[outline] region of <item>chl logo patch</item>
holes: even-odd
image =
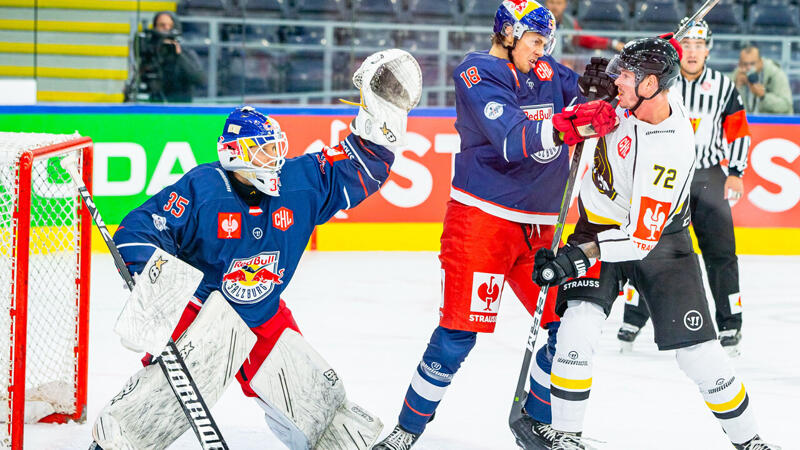
[[[631,149],[632,145],[632,140],[629,136],[625,136],[618,144],[618,153],[624,160],[629,153]]]
[[[542,60],[538,60],[535,66],[534,70],[538,78],[542,81],[548,81],[552,80],[552,75],[553,77],[554,72],[551,66],[547,62]]]
[[[323,147],[323,155],[330,165],[338,161],[349,159],[349,157],[343,150],[341,146],[331,147]]]
[[[241,239],[241,213],[218,213],[218,233],[217,237],[220,239]]]
[[[690,118],[690,121],[692,125],[693,129],[693,130],[696,134],[698,128],[701,121],[701,118]]]
[[[478,272],[473,272],[473,278],[472,293],[471,300],[470,311],[474,313],[487,314],[496,315],[499,309],[500,300],[504,279],[504,275]]]
[[[289,208],[281,207],[273,213],[272,218],[273,226],[283,231],[289,230],[287,229],[292,226],[294,222],[293,219],[293,212]]]
[[[684,319],[684,323],[685,327],[691,331],[697,331],[701,329],[703,325],[703,317],[698,311],[694,310],[690,310],[685,314]]]

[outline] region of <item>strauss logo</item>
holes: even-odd
[[[483,311],[491,311],[491,304],[498,300],[499,296],[500,290],[499,286],[493,282],[495,277],[490,277],[489,283],[484,283],[479,286],[478,291],[478,295],[482,301],[486,302],[486,306]]]
[[[651,208],[647,208],[645,215],[643,219],[644,224],[650,231],[650,235],[647,239],[656,239],[655,233],[659,231],[659,230],[666,220],[666,214],[664,211],[660,211],[662,205],[657,203],[655,211]]]
[[[230,238],[232,237],[232,233],[236,231],[239,227],[239,224],[233,216],[230,215],[222,221],[221,226],[223,230],[228,234],[227,237]]]

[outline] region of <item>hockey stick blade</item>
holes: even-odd
[[[686,35],[691,27],[705,17],[719,2],[719,0],[707,0],[689,19],[689,20],[674,33],[674,37],[678,42]]]
[[[199,442],[204,450],[227,450],[228,447],[219,429],[189,372],[184,361],[171,338],[166,347],[156,359],[159,364]],[[104,241],[110,252],[120,276],[124,279],[128,288],[132,290],[135,284],[133,278],[128,271],[116,245],[101,217],[92,197],[79,174],[77,167],[77,158],[73,155],[69,155],[60,161],[61,166],[68,172],[82,199],[102,236]],[[182,381],[178,386],[176,380]]]
[[[517,441],[525,449],[537,449],[536,443],[529,441],[529,437],[518,431],[520,427],[519,422],[524,418],[522,410],[526,396],[525,387],[541,320],[543,313],[545,300],[550,286],[546,285],[540,287],[532,325],[527,340],[525,352],[520,370],[509,417],[509,426]],[[563,233],[564,225],[569,208],[573,189],[585,143],[589,142],[590,148],[596,146],[597,139],[588,139],[577,144],[572,156],[569,173],[563,194],[560,210],[555,229],[551,249],[554,253],[558,249]],[[619,101],[616,97],[611,104],[615,109]],[[594,88],[590,93],[591,98],[595,92]]]

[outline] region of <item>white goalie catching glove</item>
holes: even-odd
[[[390,49],[375,53],[367,58],[353,75],[353,83],[361,92],[361,102],[357,104],[343,101],[360,107],[358,114],[351,124],[351,130],[355,135],[379,145],[390,147],[400,146],[406,144],[407,115],[419,102],[422,92],[422,78],[419,64],[413,56],[404,50]]]

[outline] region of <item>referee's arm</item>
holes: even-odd
[[[741,97],[736,89],[732,89],[733,91],[729,98],[721,117],[723,132],[728,146],[729,174],[736,176],[741,177],[747,166],[747,162],[751,138],[748,124],[743,104]]]

